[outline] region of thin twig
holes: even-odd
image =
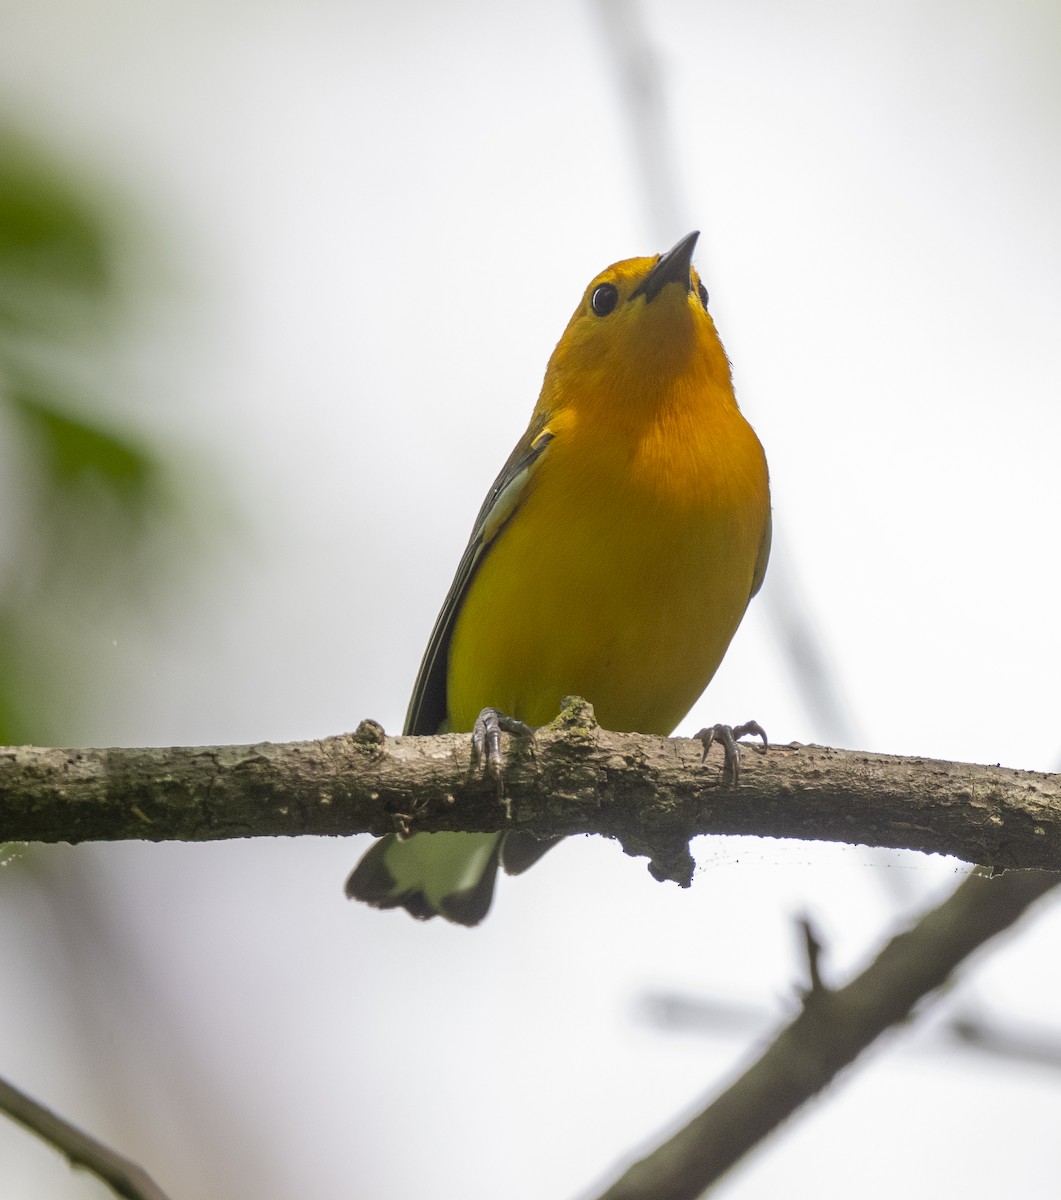
[[[169,1200],[166,1195],[142,1168],[68,1122],[6,1081],[0,1078],[0,1110],[50,1144],[66,1157],[72,1166],[86,1169],[95,1175],[125,1200]]]
[[[824,993],[828,990],[824,985],[820,971],[820,963],[823,947],[821,942],[812,926],[809,918],[805,916],[798,921],[802,935],[808,966],[809,988],[804,993],[805,1001],[817,993]]]

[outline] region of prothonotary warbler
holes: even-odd
[[[727,358],[708,308],[707,292],[690,262],[698,234],[694,231],[664,254],[615,263],[592,280],[551,357],[530,423],[487,495],[429,641],[407,713],[405,734],[472,731],[481,712],[496,731],[499,713],[533,727],[554,719],[565,694],[586,697],[604,728],[669,735],[713,676],[766,570],[771,534],[768,470],[761,443],[737,407]],[[499,862],[511,873],[523,869],[547,847],[523,834],[420,833],[406,838],[389,834],[370,848],[347,882],[347,894],[382,908],[402,906],[419,919],[440,915],[464,925],[476,925],[489,909]]]

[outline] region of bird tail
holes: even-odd
[[[403,907],[414,917],[424,920],[440,915],[453,922],[468,926],[478,925],[490,908],[499,862],[512,874],[525,870],[557,840],[539,841],[524,833],[465,834],[447,833],[420,833],[404,839],[394,834],[384,836],[368,850],[346,882],[346,895],[379,908]]]
[[[378,908],[404,907],[413,917],[424,920],[440,915],[462,925],[477,925],[487,913],[492,897],[501,847],[502,834],[420,833],[404,839],[392,834],[383,837],[368,850],[348,879],[345,890],[348,897],[362,900]]]

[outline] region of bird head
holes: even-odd
[[[629,259],[609,266],[589,284],[551,359],[546,378],[547,389],[552,375],[558,401],[563,404],[565,395],[587,397],[592,391],[612,398],[627,398],[640,406],[669,391],[675,382],[710,380],[728,389],[730,382],[729,364],[707,307],[707,292],[690,260],[699,234],[694,230],[663,255]]]

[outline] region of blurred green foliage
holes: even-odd
[[[54,395],[40,388],[28,388],[15,384],[7,399],[17,414],[44,486],[55,498],[78,493],[85,484],[97,480],[135,519],[149,504],[158,466],[146,449],[135,445],[131,439],[106,430],[82,417],[74,417],[56,409]]]
[[[152,541],[166,541],[166,527],[177,519],[179,484],[160,450],[128,428],[130,407],[99,391],[129,310],[130,255],[120,215],[74,172],[57,165],[28,140],[0,125],[0,744],[56,741],[80,706],[91,702],[90,656],[83,653],[85,614],[109,606],[141,604],[146,590],[159,585],[159,553],[152,554]]]
[[[70,177],[50,164],[28,141],[0,126],[0,327],[4,334],[36,329],[54,336],[56,319],[73,299],[96,304],[110,302],[115,292],[112,256],[106,231]]]

